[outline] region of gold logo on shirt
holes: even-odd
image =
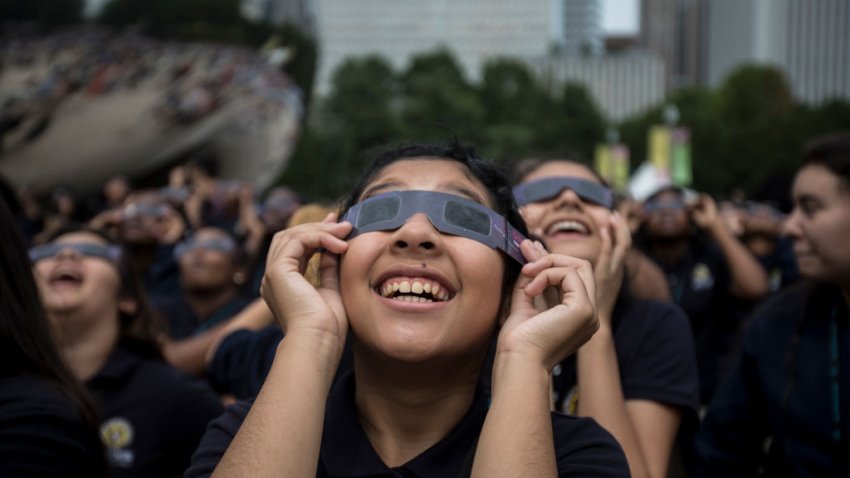
[[[110,419],[103,423],[100,429],[101,438],[106,447],[110,450],[114,450],[126,447],[131,444],[134,436],[133,428],[129,421],[120,417],[116,417]]]

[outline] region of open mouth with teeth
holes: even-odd
[[[567,235],[577,235],[584,236],[589,235],[590,232],[587,226],[581,222],[573,220],[560,220],[549,226],[546,230],[546,236]]]
[[[442,302],[450,300],[454,294],[445,286],[431,279],[421,278],[394,277],[386,280],[375,290],[384,298],[408,302],[419,302],[423,303]]]
[[[83,279],[81,275],[77,273],[69,271],[61,271],[51,275],[49,279],[50,284],[56,286],[79,286],[82,282]]]

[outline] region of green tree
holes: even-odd
[[[485,112],[474,87],[467,82],[453,56],[447,50],[440,50],[414,57],[409,67],[401,79],[401,112],[407,137],[419,139],[445,139],[452,131],[463,142],[478,143],[482,137],[481,126],[484,122]]]

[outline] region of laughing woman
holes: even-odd
[[[30,250],[37,281],[50,324],[62,354],[76,378],[93,394],[101,424],[100,431],[114,477],[178,476],[184,471],[208,421],[217,416],[223,409],[217,397],[206,384],[182,374],[165,363],[160,353],[146,300],[139,283],[128,270],[128,265],[118,246],[110,243],[99,233],[83,229],[60,231],[53,241]]]
[[[522,214],[532,234],[542,239],[551,252],[585,259],[592,264],[596,281],[597,307],[600,329],[577,353],[559,364],[553,373],[555,409],[594,418],[614,435],[623,447],[633,477],[665,477],[674,438],[682,418],[695,420],[698,403],[698,386],[694,350],[689,323],[681,310],[669,303],[632,298],[623,282],[626,256],[631,244],[628,226],[614,210],[613,194],[588,167],[566,160],[540,161],[530,160],[520,165],[521,182],[514,190]]]
[[[624,476],[628,473],[622,453],[614,440],[591,420],[554,415],[549,412],[549,370],[588,338],[596,328],[593,277],[587,262],[551,254],[522,237],[523,225],[512,200],[507,182],[492,166],[461,147],[414,147],[391,151],[377,157],[347,202],[342,221],[306,224],[278,233],[271,247],[262,293],[286,332],[264,386],[253,405],[238,405],[210,426],[186,476],[266,477],[395,476],[440,477],[470,476]],[[324,248],[321,285],[317,290],[302,276],[307,260],[317,248]],[[560,304],[539,314],[531,301],[551,284],[559,291]],[[354,358],[353,371],[332,380],[348,339]],[[481,373],[492,374],[492,391],[482,389]],[[485,367],[493,337],[497,336],[492,368]]]

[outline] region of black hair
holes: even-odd
[[[147,358],[159,359],[163,358],[158,339],[159,335],[164,331],[163,321],[150,304],[140,276],[126,252],[122,250],[117,266],[121,280],[119,291],[119,298],[134,300],[137,309],[131,314],[119,310],[119,335],[118,340],[121,346]],[[117,245],[105,232],[86,226],[74,224],[59,229],[50,236],[49,241],[53,241],[62,236],[73,233],[88,233],[98,237],[109,244]]]
[[[343,202],[340,217],[351,207],[358,202],[364,190],[384,168],[398,161],[420,158],[431,158],[459,162],[487,189],[494,210],[501,215],[518,231],[528,237],[528,230],[520,215],[512,193],[511,186],[504,171],[494,163],[480,157],[472,147],[464,146],[455,141],[447,145],[431,144],[413,144],[385,151],[374,158],[356,183],[351,193]],[[519,274],[521,267],[515,260],[502,254],[505,267],[502,291],[503,300],[508,294]]]
[[[850,132],[844,132],[833,134],[817,137],[812,140],[805,146],[802,157],[803,166],[816,165],[822,165],[841,178],[842,184],[846,190],[850,190]]]
[[[89,396],[64,363],[55,342],[44,310],[41,303],[30,260],[21,234],[13,225],[12,215],[4,200],[0,199],[0,230],[0,316],[0,372],[4,375],[25,374],[35,376],[47,381],[69,399],[92,435],[97,436],[98,425],[94,407]]]

